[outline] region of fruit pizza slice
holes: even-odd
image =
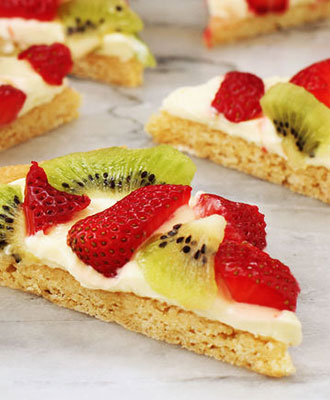
[[[70,48],[74,60],[73,73],[77,76],[125,86],[136,86],[142,83],[144,67],[155,66],[155,61],[148,48],[137,35],[143,28],[142,21],[130,8],[125,0],[29,0],[8,0],[0,3],[0,53],[7,55],[24,50],[31,45],[40,44],[52,44],[56,42],[64,43]]]
[[[73,65],[70,50],[64,45],[60,43],[55,43],[51,45],[38,45],[32,46],[15,56],[5,57],[0,57],[0,150],[8,148],[36,136],[46,133],[63,124],[71,121],[77,117],[80,104],[80,95],[68,86],[66,75],[70,73]]]
[[[330,0],[207,0],[207,4],[210,15],[208,25],[204,32],[204,38],[205,44],[209,47],[219,44],[247,38],[289,27],[296,26],[330,17]]]
[[[39,164],[34,161],[31,166],[10,167],[0,170],[3,182],[0,186],[0,284],[39,295],[59,305],[77,310],[106,321],[114,321],[129,329],[169,343],[178,344],[187,349],[267,375],[279,377],[292,374],[295,370],[287,350],[289,346],[299,344],[301,340],[301,325],[295,313],[299,286],[288,267],[265,253],[266,235],[264,217],[255,206],[234,202],[215,195],[202,193],[192,196],[190,184],[196,169],[190,159],[172,148],[163,145],[155,148],[135,150],[116,148],[73,154]]]
[[[222,165],[239,170],[274,183],[281,184],[296,192],[330,203],[330,60],[324,60],[305,68],[290,79],[272,78],[263,80],[253,74],[242,72],[229,72],[224,76],[218,76],[199,86],[180,88],[169,95],[163,102],[160,112],[150,118],[146,128],[156,142],[165,143],[180,147],[197,156],[210,159]]]

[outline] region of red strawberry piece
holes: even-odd
[[[212,32],[210,28],[206,28],[203,33],[204,42],[208,48],[212,48],[213,47],[212,38]]]
[[[0,2],[0,18],[11,18],[18,17],[26,19],[36,19],[42,21],[50,21],[55,19],[59,2],[58,0],[4,0]]]
[[[328,59],[323,61],[315,63],[299,72],[290,80],[290,82],[299,86],[304,87],[308,91],[314,95],[319,101],[330,107],[330,59]]]
[[[68,47],[60,43],[56,43],[50,46],[46,45],[35,45],[20,53],[18,57],[21,60],[28,60],[35,71],[41,75],[45,82],[51,85],[61,85],[63,81],[63,78],[71,72],[73,64],[71,53]]]
[[[68,233],[67,242],[79,259],[107,277],[115,276],[118,270],[131,259],[138,247],[164,223],[168,220],[171,215],[181,206],[188,203],[191,191],[190,186],[174,185],[156,185],[143,187],[136,190],[105,211],[89,217],[77,222]]]
[[[249,9],[256,14],[261,15],[263,15],[269,13],[281,13],[285,12],[288,8],[289,2],[289,0],[247,0],[248,6],[249,4]]]
[[[242,242],[246,241],[262,250],[266,247],[266,232],[265,230],[266,224],[264,220],[264,215],[260,213],[258,207],[242,203],[231,201],[219,196],[210,194],[202,194],[199,198],[197,203],[193,209],[199,218],[203,218],[215,214],[221,215],[225,218],[227,223],[226,227],[224,240]]]
[[[272,259],[269,255],[255,247],[247,243],[226,242],[221,244],[215,258],[215,272],[218,285],[223,288],[223,281],[228,289],[233,299],[240,302],[275,308],[281,310],[285,310],[296,311],[297,298],[300,291],[299,285],[291,273],[289,268],[276,259]]]
[[[47,234],[50,228],[56,225],[70,221],[78,212],[86,208],[90,204],[90,200],[86,195],[80,196],[60,191],[52,187],[48,182],[47,176],[44,170],[36,162],[32,162],[32,165],[26,177],[25,196],[23,207],[26,219],[27,235],[33,235],[41,230]]]
[[[26,98],[26,94],[20,90],[9,85],[0,85],[0,126],[8,124],[12,122],[16,119],[18,114],[22,108],[25,102]]]
[[[220,113],[223,113],[226,118],[232,122],[238,123],[239,122],[250,120],[259,116],[262,111],[260,104],[260,100],[265,92],[263,81],[258,77],[250,73],[236,72],[230,72],[226,74],[219,88],[211,105]]]

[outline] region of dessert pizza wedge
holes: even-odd
[[[215,45],[256,36],[260,34],[267,33],[289,27],[296,26],[315,21],[325,19],[330,17],[330,0],[207,0],[208,7],[210,15],[208,25],[204,33],[204,39],[207,46],[211,47]]]
[[[164,101],[159,113],[151,117],[146,128],[156,142],[170,144],[203,158],[207,158],[225,166],[239,170],[271,182],[283,185],[296,192],[330,203],[330,64],[330,60],[324,60],[305,68],[290,79],[280,78],[262,79],[252,74],[243,72],[230,72],[223,76],[218,76],[199,86],[180,88],[169,95]]]
[[[71,71],[72,65],[70,50],[64,44],[56,43],[50,46],[44,45],[32,46],[16,56],[6,57],[0,57],[0,151],[32,138],[48,132],[61,125],[69,122],[77,118],[80,104],[80,95],[68,86],[66,75]]]
[[[0,53],[7,55],[24,50],[31,45],[40,44],[64,43],[70,48],[74,61],[73,74],[80,77],[93,79],[107,83],[133,87],[142,84],[144,67],[155,66],[155,61],[148,48],[137,35],[143,28],[142,21],[130,8],[125,0],[71,0],[67,1],[49,0],[22,0],[17,6],[17,1],[9,0],[0,4]]]
[[[195,167],[189,158],[170,147],[161,146],[150,149],[134,150],[113,148],[84,153],[73,154],[39,164],[34,161],[31,165],[1,168],[0,205],[2,209],[0,231],[0,285],[30,292],[43,297],[59,305],[85,313],[105,321],[114,321],[129,329],[169,343],[271,376],[279,377],[292,374],[294,369],[288,350],[288,346],[300,344],[301,338],[301,326],[295,312],[299,286],[288,267],[264,252],[266,237],[264,217],[255,206],[230,201],[219,196],[202,193],[192,196],[189,184],[195,172]]]

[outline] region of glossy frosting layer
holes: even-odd
[[[41,263],[54,268],[60,268],[68,271],[82,286],[92,289],[100,289],[108,291],[117,291],[130,292],[140,296],[154,298],[172,305],[181,306],[174,301],[165,298],[152,290],[134,259],[123,267],[115,278],[107,278],[90,267],[81,262],[66,244],[67,233],[72,225],[79,219],[99,212],[113,205],[115,200],[107,198],[92,198],[90,206],[79,214],[75,220],[66,224],[58,225],[47,236],[40,232],[25,239],[25,249],[39,259]],[[298,345],[301,341],[301,325],[295,313],[287,311],[279,311],[271,308],[239,303],[229,299],[220,293],[213,304],[207,311],[197,310],[190,310],[209,319],[220,321],[237,329],[244,330],[258,336],[270,337],[290,345]],[[190,206],[182,206],[174,215],[171,220],[161,227],[157,232],[166,232],[171,229],[174,224],[192,221],[195,217]],[[19,182],[24,187],[24,180]],[[191,204],[196,200],[192,197]]]

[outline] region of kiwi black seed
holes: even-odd
[[[185,239],[185,243],[187,244],[191,242],[191,235],[190,235]]]
[[[265,114],[270,118],[274,125],[276,132],[283,138],[282,143],[283,148],[287,155],[289,160],[297,163],[307,157],[313,158],[321,150],[327,146],[330,140],[330,109],[316,99],[313,95],[303,88],[290,83],[278,83],[270,88],[261,100],[261,105]]]
[[[191,249],[190,246],[184,246],[182,249],[183,252],[185,253],[189,253]]]
[[[0,184],[0,249],[2,249],[11,243],[11,238],[13,237],[16,217],[18,216],[22,199],[22,196],[20,188],[15,186]]]
[[[50,184],[60,190],[78,194],[91,194],[95,192],[107,192],[111,196],[117,194],[121,197],[140,187],[158,184],[189,184],[195,172],[195,167],[189,158],[169,146],[162,145],[153,148],[132,150],[121,148],[108,148],[85,153],[76,153],[48,161],[42,164],[48,177]]]

